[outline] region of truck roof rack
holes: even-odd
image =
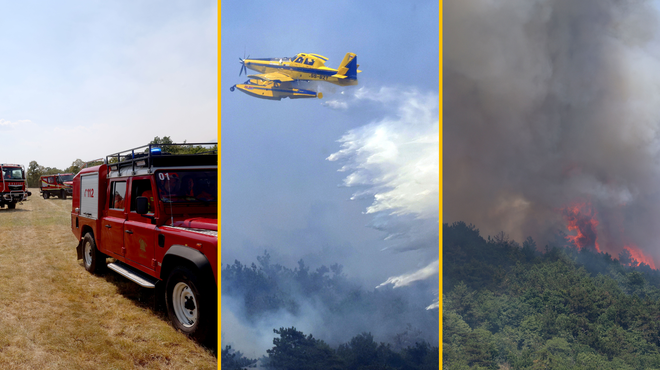
[[[154,167],[171,167],[194,166],[217,166],[217,143],[213,142],[211,143],[183,143],[161,144],[150,144],[122,151],[106,156],[104,162],[107,166],[108,173],[115,171],[126,170],[129,166],[134,175],[136,170],[141,168],[149,170]],[[179,154],[177,148],[188,148],[195,146],[206,149],[192,154]]]

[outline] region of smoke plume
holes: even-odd
[[[626,245],[636,245],[653,258],[660,257],[655,244],[659,234],[660,208],[659,179],[660,62],[658,58],[658,11],[650,2],[635,0],[505,0],[494,2],[482,0],[452,0],[444,2],[444,147],[444,222],[461,220],[476,225],[491,236],[503,230],[519,241],[531,235],[540,247],[552,240],[557,232],[565,232],[576,245],[578,239],[616,257]]]

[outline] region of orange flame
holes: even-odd
[[[567,227],[569,231],[575,231],[577,235],[568,235],[567,239],[571,241],[577,248],[581,250],[584,248],[595,248],[596,252],[601,252],[597,240],[597,230],[598,222],[595,217],[596,213],[592,208],[590,203],[586,202],[565,207],[561,209],[563,216],[567,223]]]
[[[590,202],[576,202],[571,205],[559,209],[561,212],[566,223],[566,228],[576,235],[568,235],[564,237],[580,250],[592,248],[599,253],[602,253],[599,246],[597,229],[599,222],[596,217],[597,213],[593,208]],[[653,258],[645,254],[640,248],[633,244],[625,244],[622,251],[619,255],[620,264],[635,267],[645,264],[656,271],[656,267]],[[607,238],[609,242],[605,248],[610,252],[621,249],[622,242],[616,242],[616,240],[625,239],[623,227],[621,228],[619,237]]]
[[[641,250],[641,249],[636,246],[631,244],[623,247],[630,253],[632,262],[631,260],[630,266],[638,266],[643,263],[649,266],[653,269],[656,269],[653,259],[650,257],[645,255]]]

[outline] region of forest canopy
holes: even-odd
[[[242,333],[251,332],[250,328],[259,327],[261,333],[274,333],[273,347],[258,350],[263,351],[260,366],[277,369],[437,369],[439,365],[438,331],[439,323],[438,310],[426,310],[426,302],[419,293],[425,291],[425,287],[403,289],[383,288],[367,290],[346,276],[341,265],[310,267],[301,259],[294,269],[272,262],[270,254],[266,251],[257,258],[257,262],[247,265],[237,261],[222,267],[223,321],[225,316],[224,310],[231,310],[243,326]],[[223,334],[222,364],[228,368],[238,368],[256,360],[243,356],[246,351],[254,352],[255,348],[247,349],[234,342],[235,338]],[[316,323],[312,331],[305,334],[296,328],[297,323]],[[262,328],[267,322],[286,321],[296,326]]]
[[[532,238],[527,238],[521,245],[503,233],[484,239],[474,225],[458,222],[443,226],[443,366],[447,369],[490,369],[505,368],[528,369],[545,368],[560,369],[637,369],[660,368],[660,273],[647,265],[631,263],[625,250],[617,257],[587,249],[578,250],[561,234],[554,243],[540,249]]]

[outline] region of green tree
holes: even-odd
[[[76,160],[72,162],[71,166],[66,169],[65,172],[76,174],[82,169],[85,164],[85,162],[80,159],[76,159]]]
[[[375,342],[371,333],[361,333],[351,339],[349,343],[340,345],[336,353],[345,361],[347,370],[376,370],[393,369],[385,364],[387,359],[392,356],[392,351],[386,346],[382,344],[380,346]]]
[[[569,367],[570,362],[572,361],[570,344],[564,338],[552,338],[546,342],[544,346],[539,349],[536,353],[536,358],[532,367],[532,369],[565,369]]]
[[[267,350],[270,366],[275,369],[290,370],[323,370],[344,369],[343,363],[332,348],[322,341],[314,338],[311,334],[306,336],[301,332],[296,330],[295,327],[287,328],[274,329],[274,333],[278,334],[280,338],[273,338],[274,348]]]
[[[221,352],[221,365],[224,369],[231,370],[241,370],[246,369],[258,361],[255,359],[251,359],[244,357],[240,351],[236,351],[232,350],[231,346],[227,345]]]
[[[175,144],[169,136],[165,136],[161,138],[157,136],[148,144],[153,144],[157,145],[161,148],[163,152],[174,154],[188,154],[211,153],[217,153],[217,143],[209,147],[208,146],[194,145],[185,145],[187,141],[185,139],[182,145],[171,145]]]
[[[495,361],[496,351],[492,335],[489,331],[482,329],[475,329],[475,330],[465,335],[462,339],[463,354],[465,358],[470,366],[479,366],[489,368],[495,365]]]
[[[434,370],[439,368],[439,364],[438,347],[432,347],[424,342],[418,342],[414,345],[407,348],[402,351],[403,357],[407,362],[406,369],[417,370]]]
[[[30,161],[27,172],[27,177],[28,187],[40,187],[39,181],[41,176],[42,176],[44,171],[44,167],[39,165],[36,161]]]
[[[162,138],[161,138],[157,136],[149,143],[152,144],[164,144],[162,145],[168,144],[172,144],[174,143],[169,136],[165,136]]]

